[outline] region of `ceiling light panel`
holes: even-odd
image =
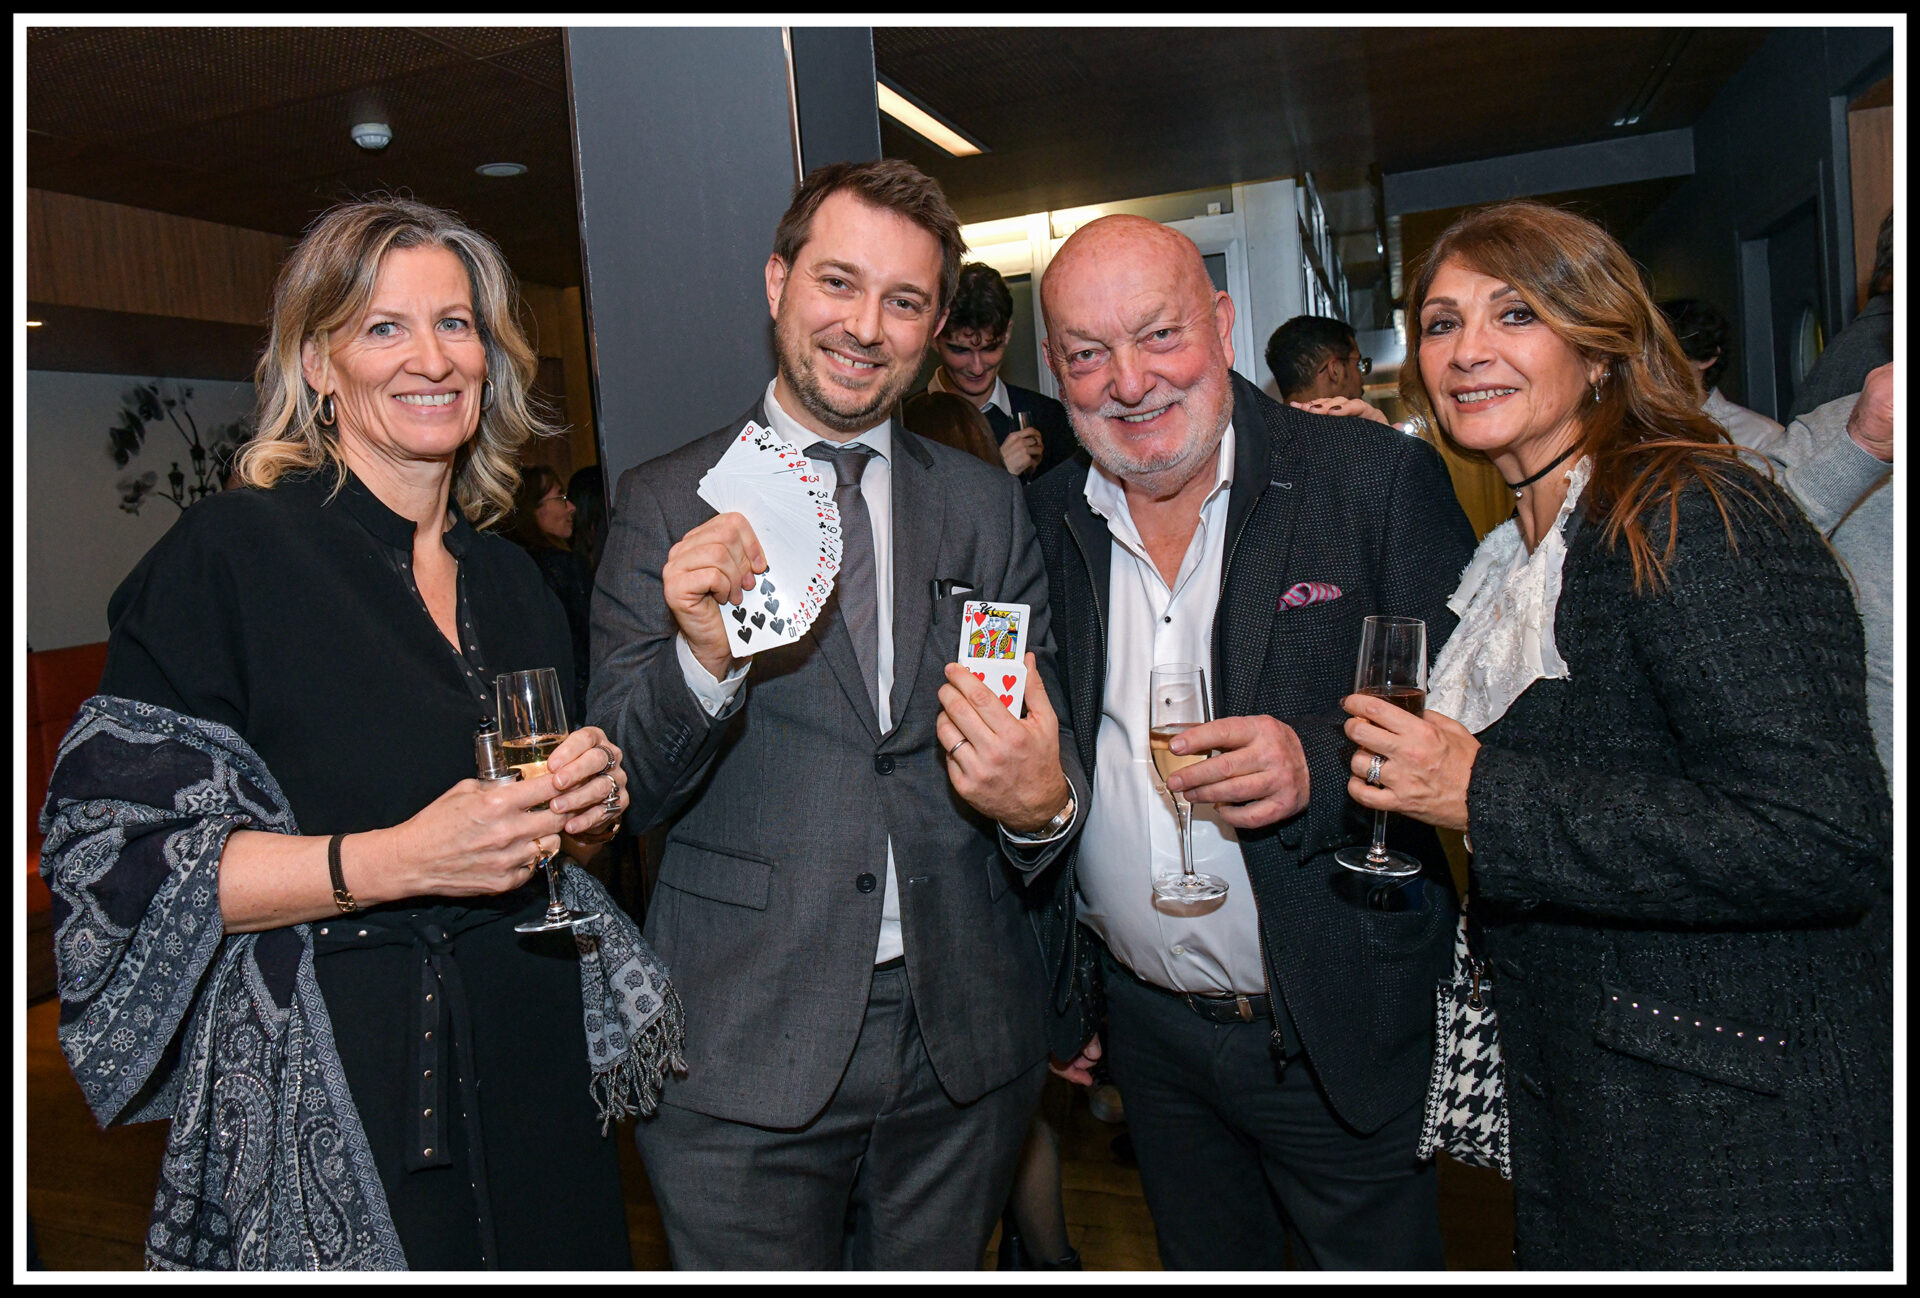
[[[958,157],[978,155],[984,151],[982,147],[928,111],[915,104],[884,82],[876,82],[878,109],[907,129],[922,137],[951,155]]]

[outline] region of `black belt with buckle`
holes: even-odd
[[[1159,994],[1181,1000],[1197,1014],[1210,1022],[1223,1024],[1269,1020],[1271,1010],[1270,996],[1264,993],[1250,995],[1194,993],[1183,992],[1163,987],[1140,976],[1108,953],[1108,958],[1143,987]]]
[[[1180,996],[1193,1011],[1210,1022],[1225,1024],[1264,1021],[1270,1017],[1270,999],[1266,993],[1250,995],[1220,995],[1193,993],[1170,993]]]

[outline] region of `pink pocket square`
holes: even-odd
[[[1331,601],[1340,598],[1342,594],[1340,588],[1329,583],[1308,581],[1303,581],[1290,588],[1279,600],[1280,609],[1293,609],[1315,603]]]

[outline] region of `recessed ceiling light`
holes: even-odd
[[[527,165],[513,162],[495,162],[479,165],[476,169],[477,173],[484,176],[500,178],[522,175],[527,171]]]
[[[901,125],[954,156],[971,156],[985,152],[984,147],[883,81],[876,82],[877,108]]]
[[[30,320],[25,321],[26,327],[33,328],[42,327],[43,322],[39,320]]]

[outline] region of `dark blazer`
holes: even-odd
[[[686,1077],[668,1084],[666,1102],[726,1119],[784,1128],[801,1126],[823,1109],[843,1073],[863,1022],[882,912],[888,835],[894,847],[906,965],[921,1033],[940,1084],[957,1103],[968,1103],[1044,1059],[1044,973],[1015,883],[1040,871],[1061,849],[1034,851],[1013,868],[995,827],[954,794],[934,730],[944,666],[955,657],[965,599],[994,598],[1033,605],[1029,645],[1050,695],[1058,697],[1044,571],[1018,485],[1000,468],[893,428],[894,728],[882,735],[836,599],[802,640],[756,655],[730,716],[710,718],[684,682],[676,651],[677,627],[662,598],[661,573],[671,544],[714,514],[695,488],[748,418],[767,422],[759,405],[717,432],[623,474],[593,604],[594,667],[588,713],[625,750],[636,827],[670,823],[645,933],[670,968],[687,1011]],[[1081,798],[1087,788],[1064,733],[1062,759]],[[936,599],[940,578],[974,588]]]
[[[1756,483],[1779,519],[1736,507],[1734,546],[1714,502],[1698,487],[1682,494],[1677,545],[1663,589],[1635,595],[1627,552],[1606,547],[1599,524],[1587,521],[1569,543],[1554,631],[1570,677],[1536,682],[1480,738],[1469,793],[1473,902],[1492,964],[1510,1109],[1518,1258],[1526,1268],[1884,1268],[1891,1265],[1892,858],[1890,797],[1866,716],[1862,631],[1845,581],[1820,537],[1778,490]],[[1647,515],[1654,552],[1666,549],[1665,505]]]
[[[1310,805],[1287,821],[1239,836],[1258,911],[1278,1035],[1281,998],[1332,1107],[1348,1124],[1372,1131],[1420,1099],[1430,1069],[1435,982],[1447,972],[1456,912],[1454,887],[1433,832],[1411,825],[1403,843],[1429,862],[1417,907],[1395,912],[1369,908],[1361,880],[1332,861],[1332,849],[1365,839],[1370,827],[1345,793],[1352,747],[1344,737],[1339,699],[1351,692],[1363,618],[1375,612],[1420,617],[1429,624],[1430,653],[1436,653],[1457,620],[1445,606],[1475,545],[1439,455],[1421,440],[1371,421],[1310,415],[1275,403],[1236,374],[1232,377],[1236,442],[1221,593],[1213,637],[1212,687],[1215,716],[1270,714],[1298,732],[1310,771]],[[1083,497],[1088,467],[1074,463],[1049,474],[1028,491],[1044,554],[1079,760],[1091,779],[1103,695],[1111,535]],[[1045,882],[1046,902],[1036,921],[1053,980],[1050,1049],[1068,1059],[1085,1040],[1075,968],[1082,935],[1074,923],[1077,851]],[[1332,583],[1340,598],[1282,610],[1281,595],[1302,580]]]
[[[1044,451],[1040,463],[1025,476],[1030,483],[1081,451],[1062,403],[1042,393],[1012,384],[1005,383],[1013,415],[1027,414],[1029,424],[1041,431]]]

